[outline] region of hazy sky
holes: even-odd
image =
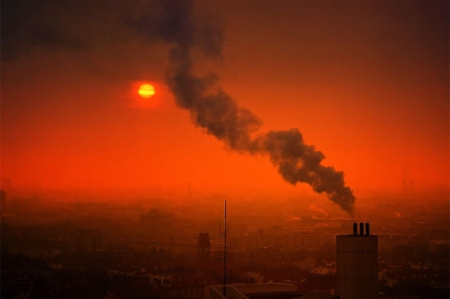
[[[311,188],[305,184],[291,185],[285,182],[266,156],[232,152],[224,144],[194,125],[188,111],[178,108],[165,82],[169,64],[168,57],[173,41],[158,35],[159,1],[84,1],[80,0],[30,1],[2,0],[1,181],[16,189],[98,190],[117,189],[163,192],[185,196],[189,191],[199,194],[214,193],[260,195],[312,195]],[[196,18],[207,20],[224,28],[221,59],[210,59],[201,53],[194,53],[195,69],[200,75],[214,71],[220,79],[217,83],[242,107],[251,110],[263,123],[260,131],[299,129],[306,143],[321,151],[327,157],[322,163],[345,173],[345,182],[354,192],[357,199],[371,192],[389,193],[449,190],[449,84],[448,1],[274,1],[196,1]],[[157,92],[151,99],[141,99],[136,92],[140,82],[152,82]],[[150,22],[138,23],[145,16]]]

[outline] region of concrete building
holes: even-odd
[[[339,235],[336,237],[337,249],[337,291],[340,299],[378,299],[378,236],[374,235],[370,235],[370,228],[369,223],[365,223],[365,233],[364,230],[364,223],[360,223],[360,232],[357,231],[357,223],[353,223],[353,234],[349,235]]]

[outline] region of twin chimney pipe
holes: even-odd
[[[365,235],[364,232],[364,223],[360,223],[360,231],[359,235],[362,236],[367,235],[365,236],[369,236],[370,234],[370,225],[369,223],[365,223]],[[353,235],[356,236],[358,235],[357,228],[357,223],[353,223]]]

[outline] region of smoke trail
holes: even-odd
[[[271,131],[265,134],[257,134],[261,121],[248,110],[239,108],[233,98],[216,85],[218,78],[214,73],[201,77],[196,75],[193,70],[194,63],[192,56],[194,50],[199,50],[209,57],[215,58],[221,55],[222,42],[223,36],[220,25],[216,19],[197,15],[192,1],[180,0],[169,0],[160,2],[159,8],[154,15],[142,18],[135,24],[153,40],[157,38],[174,45],[169,54],[171,65],[166,82],[175,97],[178,107],[189,110],[193,123],[202,128],[208,133],[225,143],[227,147],[233,150],[254,154],[259,153],[268,155],[271,161],[277,168],[283,179],[294,185],[299,182],[309,183],[315,192],[321,193],[325,192],[329,198],[347,212],[352,213],[355,198],[350,188],[345,186],[343,172],[338,172],[332,167],[322,166],[321,161],[326,157],[319,151],[315,150],[314,146],[306,145],[301,134],[297,128],[285,131]]]

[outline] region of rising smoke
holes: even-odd
[[[221,56],[221,52],[223,36],[220,23],[217,19],[200,15],[194,7],[194,2],[186,0],[160,0],[156,9],[134,22],[135,26],[148,36],[150,40],[160,39],[173,45],[169,55],[171,66],[167,74],[166,82],[175,97],[178,107],[189,110],[193,123],[202,128],[208,133],[225,143],[228,148],[244,153],[269,155],[271,161],[285,181],[294,185],[299,182],[308,183],[315,192],[321,193],[325,192],[329,198],[347,212],[352,213],[355,198],[350,188],[345,185],[343,172],[336,171],[333,167],[328,167],[321,165],[324,155],[313,146],[305,144],[302,135],[298,129],[292,129],[285,131],[270,131],[264,134],[257,132],[262,122],[247,109],[239,108],[235,100],[231,97],[217,85],[218,78],[214,73],[202,77],[195,74],[193,57],[194,51],[200,51],[209,58],[216,58]]]

